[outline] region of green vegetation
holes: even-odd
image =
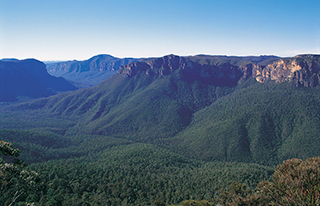
[[[196,205],[200,206],[221,204],[222,205],[292,205],[298,203],[302,205],[315,205],[319,203],[320,183],[320,158],[311,158],[304,161],[297,159],[288,160],[276,167],[273,174],[273,168],[255,164],[241,163],[205,162],[188,158],[151,144],[134,143],[120,145],[114,145],[110,144],[107,148],[78,157],[66,159],[48,161],[30,165],[27,170],[37,171],[40,175],[20,169],[19,172],[11,174],[21,178],[18,174],[35,175],[30,179],[31,185],[16,178],[12,185],[7,184],[2,199],[8,205],[13,199],[17,202],[33,202],[39,205],[170,205],[174,204],[185,205]],[[2,154],[18,155],[19,151],[12,148],[10,143],[2,142]],[[43,185],[35,187],[34,183],[40,181],[39,176]],[[7,174],[3,172],[9,181],[14,179]]]
[[[274,174],[272,176],[272,181],[264,181],[260,182],[255,190],[247,190],[245,184],[236,183],[232,183],[229,187],[228,191],[224,191],[218,194],[215,201],[223,205],[319,205],[320,201],[320,180],[319,182],[320,174],[320,157],[314,157],[316,158],[311,158],[304,161],[300,159],[291,159],[276,167]]]
[[[41,205],[80,205],[84,204],[95,205],[119,205],[124,204],[131,205],[176,204],[184,200],[192,198],[199,199],[211,199],[218,189],[226,187],[230,180],[245,182],[253,188],[259,181],[268,179],[272,173],[272,168],[253,164],[238,163],[208,162],[190,159],[166,149],[151,144],[137,143],[117,138],[98,136],[76,136],[65,138],[53,133],[38,131],[0,130],[1,137],[15,141],[21,150],[21,158],[28,162],[43,162],[29,165],[29,169],[35,171],[40,174],[41,180],[44,184],[41,191],[36,195],[20,196],[18,202],[37,202]]]
[[[267,84],[255,84],[251,86],[237,90],[231,94],[221,98],[206,108],[195,113],[189,127],[184,130],[169,141],[174,143],[169,145],[174,150],[179,151],[183,154],[189,153],[190,157],[199,158],[207,160],[215,159],[222,161],[230,161],[253,162],[266,165],[276,165],[287,159],[294,158],[307,158],[319,155],[319,151],[320,115],[320,92],[319,88],[296,88],[287,83],[277,84],[271,82]]]

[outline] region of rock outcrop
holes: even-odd
[[[284,58],[274,62],[264,67],[258,65],[255,67],[254,76],[258,82],[266,82],[272,80],[278,82],[278,83],[288,81],[293,83],[297,86],[314,87],[320,84],[320,55],[298,55],[292,58]]]

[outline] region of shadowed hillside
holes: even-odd
[[[33,59],[21,60],[12,60],[0,60],[0,101],[15,101],[19,98],[35,98],[51,96],[60,92],[75,90],[76,88],[64,79],[62,78],[57,78],[49,75],[46,70],[46,66],[41,62]]]

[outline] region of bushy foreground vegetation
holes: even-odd
[[[234,206],[241,205],[320,205],[320,157],[313,157],[315,158],[310,158],[304,161],[300,159],[293,159],[287,160],[282,164],[276,167],[271,181],[261,181],[254,190],[248,189],[246,185],[242,183],[234,182],[231,183],[227,190],[221,190],[217,192],[213,201],[200,201],[188,200],[181,203],[178,205],[189,206],[195,206],[224,205]]]
[[[24,169],[26,165],[24,162],[14,158],[12,162],[6,162],[0,157],[0,202],[4,205],[17,205],[14,203],[20,202],[19,200],[23,199],[24,201],[30,199],[36,192],[40,191],[41,185],[39,176],[36,172]],[[5,142],[0,140],[0,155],[7,156],[15,157],[19,156],[20,150],[12,147],[12,143]]]

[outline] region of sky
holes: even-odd
[[[320,0],[178,0],[0,0],[0,58],[15,58],[19,59],[34,58],[42,61],[67,60],[84,60],[98,54],[109,54],[116,57],[159,57],[170,54],[174,54],[184,56],[201,54],[237,56],[260,55],[274,55],[285,57],[308,53],[320,54]]]

